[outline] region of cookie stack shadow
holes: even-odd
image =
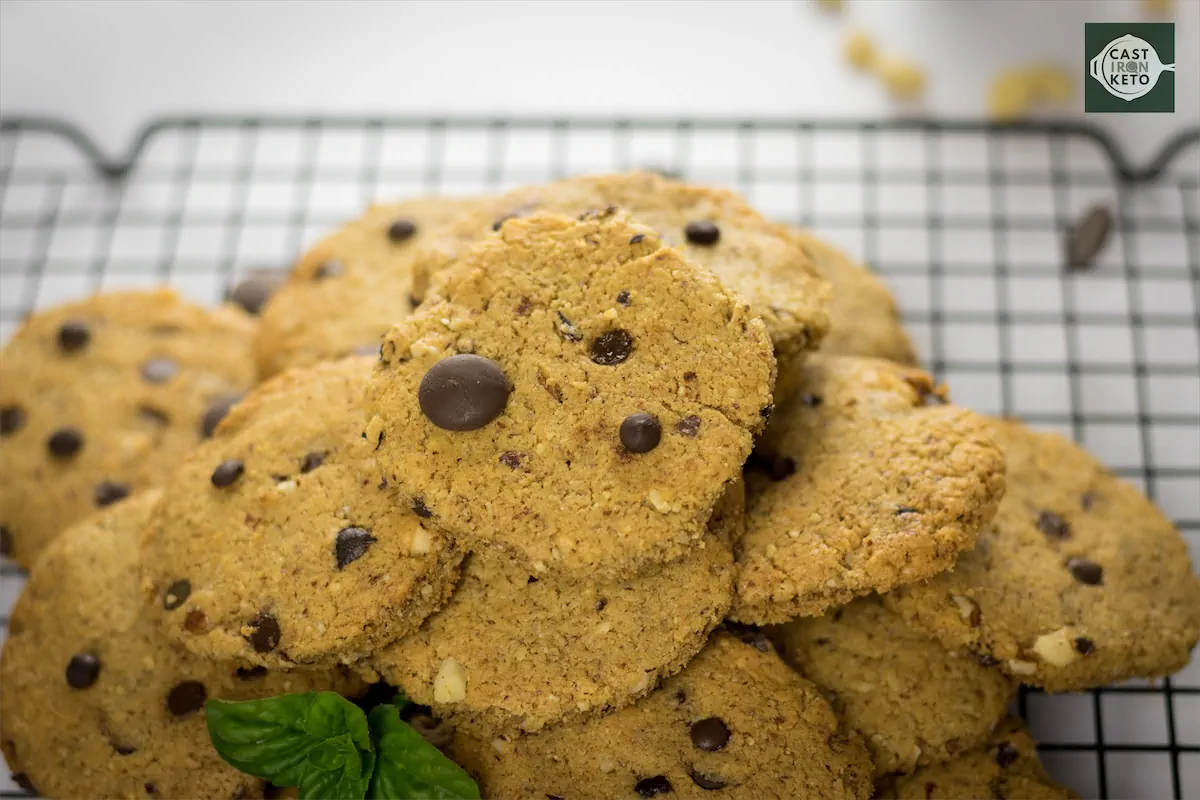
[[[30,570],[0,660],[0,747],[17,780],[49,796],[264,797],[272,788],[223,764],[207,740],[204,702],[325,689],[360,698],[371,683],[397,687],[414,703],[413,724],[476,778],[485,797],[1074,797],[1042,769],[1034,742],[1008,710],[1020,683],[1062,692],[1169,674],[1185,666],[1200,633],[1200,586],[1179,533],[1145,497],[1067,440],[963,409],[919,365],[890,293],[872,273],[811,234],[768,221],[734,193],[636,173],[571,179],[494,197],[416,200],[376,206],[314,245],[287,275],[242,288],[220,309],[198,309],[164,290],[101,295],[31,316],[0,354],[0,515],[5,553]]]

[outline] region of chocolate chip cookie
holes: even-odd
[[[1008,460],[1008,492],[993,523],[981,534],[975,549],[960,556],[954,570],[925,583],[896,590],[884,600],[912,625],[935,635],[949,646],[971,648],[984,660],[998,665],[1022,681],[1055,691],[1076,690],[1131,678],[1165,676],[1185,666],[1200,635],[1200,581],[1193,572],[1185,541],[1170,522],[1133,486],[1117,477],[1080,448],[1059,435],[1034,432],[1015,420],[996,423]]]
[[[291,692],[333,690],[353,695],[367,688],[342,668],[318,672],[277,672],[196,658],[169,643],[145,615],[138,579],[138,540],[159,492],[149,489],[120,504],[97,511],[73,525],[47,547],[15,607],[0,663],[0,748],[17,781],[50,797],[263,797],[264,783],[227,766],[210,746],[203,708],[207,698],[249,699]]]
[[[623,174],[578,177],[543,185],[520,188],[447,226],[413,257],[414,293],[421,298],[431,279],[462,252],[465,245],[479,240],[508,221],[538,211],[574,216],[615,206],[628,211],[636,221],[655,229],[662,243],[683,249],[689,259],[711,270],[723,283],[743,297],[766,325],[780,361],[791,360],[816,347],[829,327],[828,302],[829,287],[816,272],[792,231],[766,220],[733,191],[688,185],[651,172]]]
[[[474,549],[497,548],[526,563],[532,574],[571,572],[610,582],[681,557],[699,545],[717,499],[739,475],[753,438],[770,412],[775,367],[770,340],[761,320],[707,271],[620,211],[602,210],[578,220],[544,214],[509,222],[443,273],[438,293],[387,335],[368,396],[370,418],[365,434],[409,505]]]
[[[985,743],[1000,720],[1018,685],[999,669],[982,665],[966,650],[948,651],[935,638],[908,628],[898,616],[886,610],[877,597],[866,597],[820,617],[796,620],[771,632],[785,659],[825,692],[839,717],[861,734],[871,752],[877,775],[913,772],[915,767],[942,762]]]
[[[814,354],[805,365],[794,396],[775,410],[748,466],[747,529],[735,551],[738,573],[732,617],[757,624],[784,622],[796,616],[817,616],[856,597],[928,578],[951,567],[958,554],[973,547],[978,530],[992,518],[1004,488],[1004,459],[985,418],[947,403],[945,395],[926,373],[883,360]]]
[[[1036,745],[1017,718],[1008,718],[999,726],[989,742],[946,763],[926,767],[909,776],[884,779],[877,788],[876,797],[891,800],[960,800],[964,798],[1028,798],[1032,800],[1071,800],[1078,797],[1074,792],[1055,783],[1046,772],[1038,758]]]
[[[286,283],[276,289],[263,310],[260,328],[254,343],[254,355],[264,378],[293,366],[303,366],[356,353],[377,353],[382,334],[395,322],[407,316],[412,310],[410,257],[414,249],[435,229],[475,206],[479,201],[473,199],[432,197],[372,206],[365,214],[322,239],[299,259]]]
[[[516,798],[570,797],[647,798],[662,794],[682,798],[719,796],[733,798],[791,797],[866,798],[871,794],[871,763],[858,736],[842,734],[835,715],[813,685],[789,669],[767,645],[763,651],[725,634],[717,634],[689,666],[636,704],[616,712],[550,728],[536,734],[481,736],[460,731],[453,747],[456,760],[476,776],[485,796]]]
[[[0,352],[0,527],[5,554],[29,569],[40,551],[67,525],[96,509],[119,501],[137,489],[157,485],[194,445],[207,435],[226,408],[254,384],[255,372],[249,349],[255,323],[236,308],[204,309],[186,302],[168,289],[103,294],[33,314]]]
[[[285,372],[258,387],[230,412],[211,439],[196,449],[167,483],[162,500],[151,517],[143,547],[143,565],[152,616],[160,621],[168,637],[204,657],[241,660],[270,668],[350,662],[414,629],[452,593],[461,556],[453,544],[395,496],[373,459],[375,443],[363,440],[361,400],[373,360],[356,357]]]

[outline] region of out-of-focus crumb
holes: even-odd
[[[845,55],[848,62],[857,69],[870,69],[877,58],[874,45],[870,38],[863,31],[852,31],[846,39],[845,44]]]
[[[843,11],[844,4],[843,0],[816,0],[817,5],[827,12],[836,13]]]
[[[1141,0],[1141,5],[1144,12],[1149,16],[1162,17],[1173,16],[1175,7],[1174,0]]]
[[[988,114],[994,120],[1000,122],[1013,122],[1022,119],[1027,115],[1031,102],[1030,84],[1023,73],[1016,71],[1007,71],[993,78],[988,95]]]
[[[1031,96],[1035,101],[1061,105],[1066,104],[1074,96],[1075,86],[1072,74],[1063,68],[1052,65],[1045,65],[1030,68],[1026,72]]]
[[[879,62],[876,68],[879,76],[890,93],[897,98],[907,100],[913,99],[921,95],[924,89],[925,79],[924,71],[917,65],[911,62],[899,59],[888,59]]]

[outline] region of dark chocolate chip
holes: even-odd
[[[367,530],[360,527],[346,527],[337,533],[334,550],[336,565],[339,570],[364,556],[371,545],[378,540]]]
[[[418,398],[422,413],[437,427],[451,431],[468,431],[482,428],[497,418],[504,410],[513,388],[498,363],[478,355],[460,354],[439,361],[424,376],[419,387]]]
[[[687,371],[682,375],[684,382],[691,382],[697,380],[697,374],[693,371]]]
[[[419,517],[428,519],[434,516],[432,512],[427,506],[422,496],[415,496],[412,501],[411,506],[413,510]]]
[[[417,231],[417,226],[414,220],[406,218],[398,218],[389,226],[387,234],[391,242],[396,243],[400,243],[406,241],[414,236]]]
[[[908,514],[919,513],[918,509],[910,506],[901,505],[896,508],[896,515],[901,515]]]
[[[202,709],[207,698],[207,692],[205,686],[200,681],[182,681],[170,691],[167,697],[167,707],[174,716],[183,716]]]
[[[266,667],[260,665],[251,667],[238,667],[235,671],[235,676],[240,680],[255,680],[264,677],[268,671]]]
[[[636,244],[642,242],[645,238],[645,234],[638,233],[632,236],[629,242],[631,245]]]
[[[251,633],[245,637],[256,652],[263,653],[270,652],[277,647],[281,639],[281,631],[278,621],[271,615],[265,612],[261,612],[250,621],[249,625],[252,629]]]
[[[616,301],[617,303],[624,306],[629,306],[631,303],[631,297],[629,291],[622,291],[617,294]]]
[[[633,350],[634,340],[631,334],[623,329],[612,329],[601,334],[591,342],[591,360],[595,363],[601,365],[616,365],[622,363],[628,359]]]
[[[129,495],[131,491],[131,484],[111,481],[103,481],[94,487],[94,502],[97,507],[102,507],[110,505],[123,499]]]
[[[1066,244],[1066,254],[1068,269],[1083,269],[1092,266],[1096,258],[1104,249],[1110,234],[1112,222],[1112,212],[1107,206],[1098,204],[1093,206],[1086,211],[1080,220],[1069,229]]]
[[[627,417],[621,424],[619,430],[619,436],[622,444],[628,451],[641,454],[654,450],[658,445],[661,439],[661,427],[658,421],[653,415],[643,412],[638,412]]]
[[[226,292],[226,299],[238,305],[251,314],[258,315],[270,296],[286,281],[287,271],[275,269],[258,269],[250,272]]]
[[[695,220],[687,223],[684,230],[687,241],[692,244],[709,246],[718,243],[720,236],[720,229],[714,222],[706,220]]]
[[[521,462],[522,454],[514,451],[507,451],[500,456],[500,462],[511,469],[515,470],[521,468]]]
[[[180,579],[171,584],[164,593],[163,600],[163,608],[168,611],[174,610],[182,606],[188,599],[192,590],[190,582],[186,579]]]
[[[774,410],[774,404],[769,404],[760,409],[760,415],[765,419],[770,417]]]
[[[147,382],[158,384],[167,382],[177,374],[179,369],[177,362],[167,357],[158,357],[145,362],[141,368],[141,374]]]
[[[539,582],[538,578],[534,576],[529,576],[527,580],[527,584],[531,584]]]
[[[1065,565],[1077,581],[1086,585],[1096,586],[1103,584],[1103,570],[1101,566],[1087,559],[1081,558],[1070,558]]]
[[[110,741],[110,744],[118,755],[125,756],[131,755],[137,752],[137,749],[131,746]]]
[[[603,611],[607,607],[608,601],[606,598],[599,598],[594,605],[594,610],[599,613]]]
[[[211,437],[220,422],[228,413],[230,409],[240,401],[241,397],[234,395],[227,395],[218,398],[213,401],[204,413],[201,423],[201,434],[203,438]]]
[[[559,795],[555,794],[546,793],[545,796],[546,800],[565,800],[564,796]]]
[[[1067,539],[1070,535],[1070,525],[1059,515],[1051,511],[1045,510],[1040,512],[1036,522],[1038,529],[1045,535],[1053,539]]]
[[[1096,492],[1088,491],[1081,496],[1080,501],[1081,508],[1085,511],[1090,511],[1094,508],[1097,497]]]
[[[1006,741],[1002,741],[996,747],[996,753],[995,760],[998,766],[1002,768],[1006,768],[1018,760],[1020,753],[1018,749]]]
[[[673,792],[673,787],[668,779],[662,775],[656,775],[656,776],[644,778],[638,781],[634,787],[637,794],[644,798],[649,798],[662,794]]]
[[[18,431],[24,426],[25,418],[25,414],[23,410],[20,406],[12,405],[14,406],[6,406],[0,409],[0,436],[8,436]]]
[[[0,555],[9,556],[13,553],[13,538],[11,533],[6,526],[0,526]]]
[[[301,473],[308,473],[322,465],[327,455],[325,451],[313,451],[306,454],[302,462],[300,469]]]
[[[1076,651],[1082,655],[1089,655],[1095,652],[1095,645],[1092,639],[1083,636],[1075,637],[1074,644]]]
[[[422,299],[410,293],[408,299],[410,305],[414,310],[421,305]]]
[[[62,323],[57,334],[57,339],[60,350],[65,353],[76,352],[86,347],[90,340],[90,330],[85,322],[74,320]]]
[[[65,674],[67,683],[75,689],[86,689],[93,685],[98,678],[101,670],[101,665],[97,655],[90,653],[78,653],[72,656],[66,668]]]
[[[676,423],[675,430],[682,435],[693,439],[698,433],[700,427],[701,421],[699,417],[695,415],[690,415]]]
[[[19,786],[22,790],[28,794],[36,796],[41,796],[40,792],[25,773],[21,772],[11,774],[12,781]]]
[[[718,790],[726,787],[727,784],[721,779],[706,775],[693,770],[689,770],[689,776],[693,782],[702,789],[707,790]]]
[[[720,718],[710,717],[698,721],[690,727],[690,738],[695,747],[704,751],[713,752],[720,750],[727,744],[730,737],[730,730]]]
[[[314,272],[313,277],[316,280],[322,280],[333,277],[337,277],[343,274],[345,270],[345,265],[340,261],[335,259],[327,261],[319,266]]]
[[[143,787],[148,796],[156,796],[160,793],[156,783],[152,782],[145,782]]]
[[[514,214],[507,214],[498,218],[492,223],[492,231],[499,231],[505,222],[509,220],[518,218],[518,214],[512,213]]]
[[[57,430],[49,437],[47,444],[49,452],[57,458],[69,458],[74,456],[82,449],[84,442],[83,433],[76,427],[64,427]]]
[[[230,486],[238,480],[244,472],[244,463],[240,460],[234,459],[230,459],[223,462],[216,467],[211,476],[211,481],[212,485],[218,488],[225,488]]]
[[[678,688],[675,694],[675,699],[677,703],[681,705],[687,701],[688,697],[686,691],[682,688]]]

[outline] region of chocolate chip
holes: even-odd
[[[1101,566],[1089,560],[1082,558],[1072,558],[1067,561],[1066,567],[1078,581],[1086,585],[1094,586],[1103,584],[1103,570]]]
[[[628,359],[633,350],[634,341],[632,335],[624,329],[613,329],[603,333],[591,342],[591,360],[598,365],[614,365],[622,363]]]
[[[521,462],[522,454],[514,451],[507,451],[500,456],[500,462],[511,469],[515,470],[521,467]]]
[[[174,716],[183,716],[202,709],[207,698],[207,692],[205,687],[202,683],[195,681],[184,681],[174,687],[167,696],[167,707]]]
[[[755,626],[735,622],[727,620],[724,624],[727,631],[745,643],[764,653],[769,652],[771,648],[769,641],[764,633]]]
[[[184,579],[176,581],[169,586],[165,592],[163,598],[163,608],[168,611],[174,610],[182,606],[189,597],[192,590],[190,581]]]
[[[22,790],[28,794],[36,796],[42,795],[25,773],[21,772],[11,774],[12,781],[19,786]]]
[[[139,406],[138,413],[142,419],[154,425],[165,426],[170,423],[170,418],[167,413],[159,409],[149,406]]]
[[[408,301],[411,307],[415,309],[421,305],[422,299],[417,297],[410,293],[408,296]]]
[[[814,394],[806,393],[801,396],[801,401],[807,406],[812,408],[819,407],[823,401],[822,397]]]
[[[527,579],[527,584],[531,584],[539,582],[538,578],[534,576],[529,576]]]
[[[144,379],[150,383],[159,384],[167,382],[178,373],[178,364],[172,359],[165,357],[158,357],[145,362],[141,368],[141,373]]]
[[[145,782],[143,786],[146,793],[151,796],[155,796],[159,794],[159,790],[155,782]]]
[[[774,410],[774,404],[768,404],[760,409],[760,416],[766,419],[770,417]]]
[[[85,322],[74,320],[62,323],[57,334],[57,339],[60,350],[65,353],[77,352],[87,346],[90,340],[90,330]]]
[[[697,374],[693,371],[687,371],[682,375],[684,382],[691,382],[697,380]]]
[[[673,788],[669,780],[663,774],[639,780],[635,785],[635,790],[640,797],[649,798],[658,795],[672,792]]]
[[[594,605],[594,609],[597,613],[602,612],[606,608],[608,604],[608,600],[605,598],[599,598]]]
[[[6,526],[0,526],[0,555],[7,556],[11,556],[13,549],[13,539],[11,533]]]
[[[427,506],[422,496],[415,496],[412,501],[411,506],[413,510],[419,517],[427,519],[432,517],[433,515],[432,511]]]
[[[235,671],[235,676],[240,680],[246,681],[251,680],[256,680],[266,676],[268,671],[266,667],[260,665],[251,667],[238,667]]]
[[[67,683],[75,689],[86,689],[93,685],[98,678],[101,670],[101,665],[97,656],[91,653],[78,653],[72,656],[66,668],[65,674]]]
[[[301,473],[308,473],[322,465],[327,455],[325,451],[313,451],[306,454],[302,462],[300,469]]]
[[[84,438],[82,432],[76,427],[64,427],[55,431],[49,438],[47,442],[49,453],[58,458],[69,458],[74,456],[83,448]]]
[[[1020,751],[1008,742],[1002,741],[996,747],[996,753],[995,760],[998,766],[1005,768],[1012,765],[1020,756]]]
[[[112,742],[110,740],[110,744],[118,755],[125,756],[131,755],[137,752],[137,749],[131,746]]]
[[[528,297],[522,297],[514,313],[519,316],[528,316],[531,312],[533,308],[533,304]]]
[[[507,214],[498,218],[492,223],[492,231],[499,231],[505,222],[509,220],[518,218],[518,214],[512,213],[514,214]]]
[[[1070,526],[1061,516],[1051,511],[1041,511],[1037,519],[1036,524],[1039,530],[1047,536],[1053,539],[1067,539],[1070,535]]]
[[[378,540],[366,529],[352,526],[344,528],[337,534],[334,551],[337,569],[341,569],[365,555],[371,544]]]
[[[271,615],[265,612],[261,612],[248,623],[253,632],[244,637],[252,646],[255,651],[261,653],[272,652],[278,645],[281,638],[281,631],[278,621]]]
[[[720,228],[710,220],[695,220],[687,223],[684,230],[685,235],[689,243],[697,245],[715,245],[720,239]]]
[[[631,304],[630,293],[627,291],[622,291],[617,294],[616,301],[619,305],[628,306]]]
[[[643,412],[638,412],[627,417],[621,424],[619,430],[619,436],[622,444],[628,451],[641,454],[654,450],[658,445],[661,439],[661,427],[658,421],[653,415]]]
[[[94,487],[94,502],[97,507],[102,507],[107,506],[125,498],[130,494],[131,488],[130,484],[110,481],[103,481]]]
[[[16,432],[22,428],[25,421],[25,415],[23,409],[19,406],[6,406],[0,409],[0,436],[7,436]]]
[[[319,266],[314,272],[313,277],[316,280],[322,280],[333,277],[337,277],[343,274],[345,270],[345,265],[340,261],[335,259],[327,261]]]
[[[730,737],[730,731],[721,718],[710,717],[698,721],[691,726],[690,731],[691,741],[696,748],[713,753],[721,749],[727,744]]]
[[[638,233],[632,236],[630,240],[629,239],[629,244],[636,244],[642,242],[645,238],[645,234]]]
[[[387,234],[391,242],[396,243],[400,243],[406,241],[414,236],[417,231],[417,225],[413,220],[406,218],[398,218],[389,226]]]
[[[1095,652],[1095,646],[1094,641],[1087,637],[1081,636],[1075,638],[1074,643],[1076,651],[1082,655],[1089,655]]]
[[[451,431],[468,431],[482,428],[497,418],[504,410],[513,388],[498,363],[478,355],[460,354],[439,361],[424,376],[419,387],[418,398],[422,413],[437,427]]]
[[[901,505],[896,508],[896,515],[901,515],[908,514],[919,513],[918,509],[910,506]]]
[[[1067,231],[1066,252],[1067,265],[1069,269],[1082,269],[1092,266],[1096,258],[1103,250],[1111,233],[1112,213],[1107,206],[1097,204],[1088,209],[1079,221]]]
[[[723,788],[727,785],[723,780],[702,774],[694,770],[689,770],[689,776],[694,783],[699,787],[705,790],[718,790]]]
[[[975,657],[978,664],[986,668],[996,666],[1001,663],[999,659],[987,653],[978,653]]]
[[[201,434],[204,439],[212,436],[218,425],[236,403],[240,401],[241,397],[236,395],[226,395],[213,400],[203,415],[201,422]]]
[[[227,290],[226,299],[238,305],[251,314],[257,315],[270,297],[283,283],[286,279],[287,275],[286,271],[277,269],[258,269],[250,272],[235,285]]]
[[[225,488],[230,486],[239,479],[244,472],[244,465],[241,460],[233,459],[229,459],[218,465],[211,475],[211,482],[214,487],[221,488]]]
[[[701,421],[699,417],[695,415],[690,415],[676,423],[675,430],[682,435],[693,439],[698,433],[700,427]]]
[[[682,688],[678,688],[675,694],[675,699],[677,703],[681,705],[687,701],[688,697],[686,691]]]
[[[1088,491],[1081,496],[1080,501],[1081,508],[1085,511],[1090,511],[1094,508],[1097,497],[1096,492]]]

